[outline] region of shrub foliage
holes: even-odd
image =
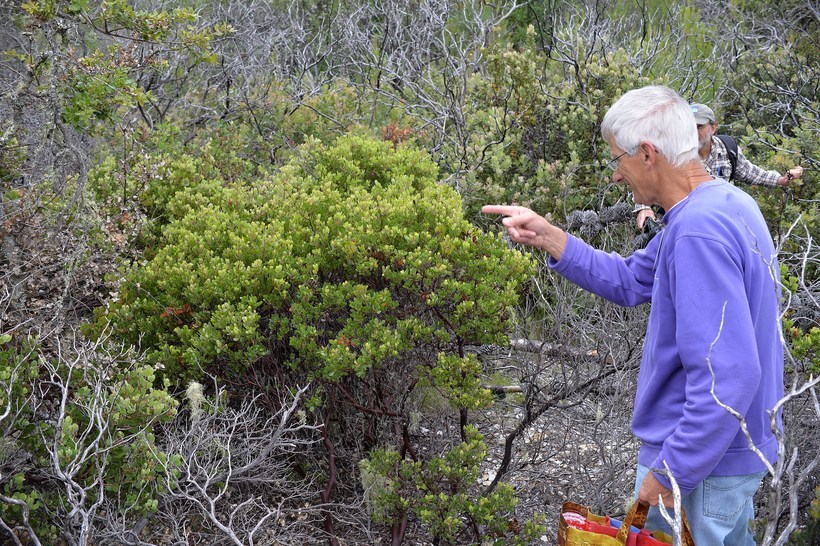
[[[532,262],[512,251],[496,236],[483,234],[462,217],[460,196],[451,188],[436,182],[437,169],[422,151],[352,135],[327,146],[313,142],[303,148],[303,154],[273,176],[250,185],[189,173],[193,184],[167,198],[161,243],[151,259],[128,269],[118,299],[97,317],[100,328],[110,323],[119,338],[147,349],[149,358],[164,366],[169,379],[180,384],[208,372],[222,377],[271,355],[277,363],[307,371],[311,377],[333,380],[404,358],[421,344],[464,357],[464,345],[502,342],[509,328],[510,310],[532,270]],[[180,175],[175,169],[196,170],[204,161],[181,158],[170,164],[169,181]],[[158,191],[166,191],[174,184],[157,184]]]

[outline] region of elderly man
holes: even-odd
[[[665,228],[647,246],[628,257],[596,250],[524,207],[489,205],[482,208],[484,213],[504,215],[503,224],[513,241],[545,250],[550,256],[549,267],[585,289],[626,307],[652,301],[635,399],[632,429],[642,443],[638,456],[637,498],[652,504],[647,528],[669,530],[658,514],[657,504],[673,505],[671,478],[677,482],[696,545],[752,546],[754,542],[748,523],[753,517],[753,498],[769,462],[776,461],[777,441],[770,426],[769,412],[783,395],[783,350],[779,333],[779,290],[778,269],[773,242],[759,209],[750,195],[707,172],[698,156],[698,137],[690,105],[668,87],[650,86],[628,92],[613,105],[603,119],[602,132],[611,150],[614,182],[628,184],[637,201],[663,207]],[[744,433],[735,413],[743,418],[748,432]]]

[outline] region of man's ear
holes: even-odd
[[[642,157],[642,159],[645,164],[652,163],[656,161],[658,152],[653,144],[647,141],[644,141],[640,143],[638,150]]]

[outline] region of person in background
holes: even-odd
[[[794,167],[784,174],[771,170],[766,170],[754,164],[746,158],[732,137],[725,137],[733,141],[736,152],[736,158],[733,166],[727,146],[721,138],[717,136],[717,124],[715,115],[712,109],[706,105],[693,102],[690,106],[693,113],[697,127],[699,144],[698,153],[706,169],[710,174],[728,181],[736,181],[753,185],[774,186],[786,186],[794,179],[801,178],[803,174],[803,168],[799,166]],[[636,222],[639,229],[643,230],[647,217],[656,220],[654,212],[651,208],[643,204],[637,204],[633,212],[637,213]]]
[[[783,396],[784,355],[780,332],[778,265],[773,241],[758,205],[749,194],[708,172],[698,157],[698,137],[690,105],[669,87],[651,86],[626,92],[605,114],[601,131],[612,152],[613,182],[627,184],[638,202],[664,207],[662,234],[628,257],[597,250],[525,207],[497,205],[483,206],[483,213],[503,215],[502,223],[512,241],[547,251],[548,266],[577,285],[619,305],[630,306],[651,302],[634,404],[632,431],[640,440],[635,496],[652,505],[645,528],[670,532],[656,505],[673,506],[672,478],[677,484],[696,545],[754,546],[749,524],[754,517],[753,498],[768,465],[776,462],[778,445],[769,414]]]

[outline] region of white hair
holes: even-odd
[[[695,120],[689,104],[673,90],[664,86],[648,86],[627,92],[606,112],[602,124],[602,135],[608,141],[614,139],[615,144],[630,156],[635,154],[641,142],[650,142],[674,167],[698,159],[698,136]]]

